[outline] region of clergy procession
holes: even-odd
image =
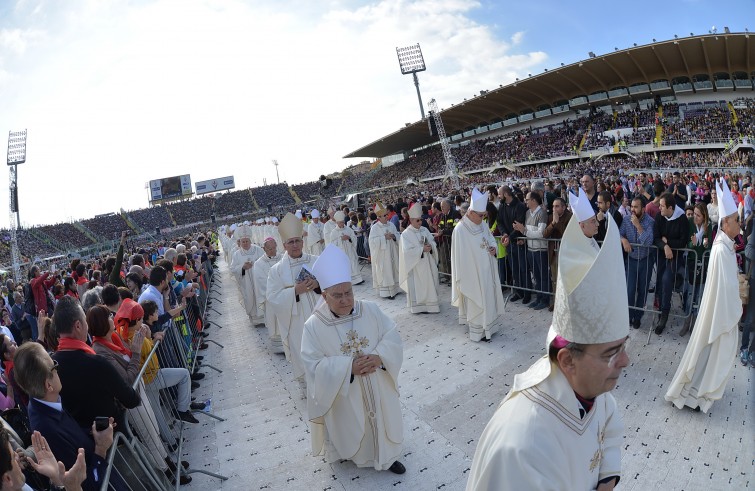
[[[510,354],[490,348],[492,339],[501,339],[508,350],[517,350],[517,331],[511,328],[512,309],[521,312],[532,296],[531,312],[549,307],[549,322],[531,327],[539,334],[539,350],[530,353],[531,366],[518,368],[503,400],[495,403],[489,422],[475,420],[473,458],[455,490],[609,490],[632,478],[621,471],[627,446],[623,410],[630,403],[611,394],[622,381],[645,379],[644,368],[633,363],[633,347],[648,346],[638,328],[636,287],[627,280],[637,253],[625,232],[629,226],[638,228],[635,240],[651,225],[643,216],[617,217],[595,206],[596,199],[581,188],[550,200],[533,186],[518,210],[510,187],[483,192],[473,187],[462,202],[416,200],[409,203],[402,218],[379,200],[359,210],[369,220],[366,226],[345,204],[330,204],[326,209],[292,210],[279,219],[274,216],[219,227],[224,257],[235,280],[250,329],[265,329],[267,351],[290,365],[291,377],[306,404],[306,423],[311,456],[329,464],[351,462],[356,466],[403,475],[421,457],[405,450],[413,434],[406,428],[408,400],[417,394],[401,392],[402,380],[434,380],[443,363],[463,371],[471,360],[456,358],[407,364],[405,342],[413,326],[396,318],[437,318],[433,329],[450,330],[461,324],[466,340],[498,359]],[[742,301],[735,243],[742,233],[738,210],[726,179],[715,179],[719,216],[703,286],[689,340],[670,359],[666,383],[645,389],[652,393],[642,406],[651,412],[663,404],[691,413],[707,412],[731,396],[726,393],[737,359]],[[657,270],[656,288],[662,289],[662,267],[650,267],[647,279]],[[664,240],[658,254],[659,265],[668,255],[668,244]],[[529,265],[523,279],[512,256]],[[658,214],[654,221],[672,221],[679,213]],[[385,305],[410,317],[387,314]],[[489,387],[504,385],[491,377]],[[427,224],[442,224],[431,232]]]

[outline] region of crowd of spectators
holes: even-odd
[[[165,205],[158,205],[151,207],[129,211],[127,214],[136,226],[146,231],[153,231],[157,228],[164,228],[174,226],[174,223]]]
[[[255,210],[250,193],[250,188],[231,191],[215,196],[215,214],[217,218],[232,215],[237,215],[241,213],[251,213]]]
[[[668,120],[663,126],[663,145],[691,144],[701,144],[707,141],[726,141],[739,136],[738,130],[732,123],[732,115],[726,104],[708,104],[701,106],[685,106],[683,118]]]
[[[289,206],[295,204],[295,201],[288,188],[288,184],[284,182],[285,183],[272,184],[264,186],[253,188],[251,192],[257,203],[262,209],[266,209],[268,206],[273,207]]]
[[[106,240],[113,240],[118,238],[123,230],[129,229],[127,223],[119,213],[110,213],[112,214],[102,215],[89,219],[84,220],[81,222],[85,227],[96,235]]]
[[[209,221],[213,212],[214,200],[213,196],[206,196],[193,199],[167,204],[168,209],[176,225],[186,225],[199,222]]]

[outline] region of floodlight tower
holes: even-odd
[[[446,178],[450,179],[455,189],[459,190],[459,179],[456,160],[454,156],[451,153],[444,127],[442,122],[437,104],[434,98],[428,103],[431,118],[432,117],[435,123],[445,163],[446,171]]]
[[[280,184],[278,169],[279,164],[277,160],[272,160],[274,167],[275,165],[276,171],[277,183]]]
[[[17,165],[25,162],[26,158],[26,146],[27,130],[13,132],[9,132],[7,152],[7,164],[9,167],[9,189],[10,193],[9,222],[9,226],[11,237],[11,244],[12,264],[14,279],[17,284],[20,280],[20,255],[18,246],[17,231],[20,227],[20,215],[18,203],[18,194]]]
[[[396,48],[398,58],[402,74],[405,75],[410,73],[412,74],[417,93],[422,119],[425,120],[425,115],[419,87],[417,72],[423,71],[427,70],[425,64],[419,43],[418,44],[402,48]]]

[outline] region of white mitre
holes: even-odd
[[[377,201],[375,204],[374,210],[375,214],[379,217],[387,213],[388,211],[381,201]]]
[[[488,199],[487,193],[481,193],[475,186],[472,191],[470,209],[478,213],[482,213],[486,211],[487,207]]]
[[[344,212],[339,210],[334,215],[334,221],[339,222],[345,222],[345,216]]]
[[[418,203],[420,202],[416,202],[409,208],[408,212],[408,216],[411,218],[416,219],[421,219],[422,217],[422,206]]]
[[[296,216],[289,212],[284,217],[278,227],[279,233],[283,242],[287,242],[290,238],[301,238],[303,234],[303,225],[300,219],[296,218]]]
[[[238,240],[246,238],[251,238],[252,234],[251,227],[245,224],[241,224],[243,225],[238,226],[234,234],[234,239]]]
[[[716,190],[718,198],[719,218],[719,225],[723,218],[738,212],[738,207],[734,200],[731,192],[725,179],[723,177],[716,181]]]
[[[278,218],[274,216],[271,220],[273,224],[277,223],[279,222]]]
[[[312,209],[311,212],[311,216],[314,220],[314,218],[318,218],[320,217],[320,213],[318,209]]]
[[[584,192],[580,186],[579,191],[579,198],[569,191],[569,203],[572,209],[572,213],[576,216],[578,222],[583,222],[595,216],[595,212],[590,203],[589,199]]]
[[[237,226],[234,222],[234,224],[231,224],[229,228],[231,232],[235,232],[236,228],[237,230]]]
[[[302,219],[302,212],[299,208],[299,210],[296,210],[295,214],[296,218],[301,219]]]
[[[319,256],[312,267],[311,271],[318,282],[321,289],[326,289],[334,285],[351,282],[351,272],[350,261],[347,255],[340,248],[330,243]]]
[[[548,335],[547,346],[558,335],[568,341],[581,344],[595,344],[611,342],[625,338],[629,333],[628,299],[620,238],[618,227],[609,213],[606,238],[599,252],[586,240],[577,221],[571,220],[565,230],[559,249],[559,271],[556,289],[553,319]]]

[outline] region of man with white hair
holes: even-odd
[[[373,287],[378,293],[380,297],[393,299],[399,291],[399,272],[398,241],[400,236],[394,225],[388,221],[387,216],[388,211],[379,200],[375,206],[374,211],[378,219],[370,228],[369,243],[373,281]]]
[[[497,268],[497,248],[495,239],[484,221],[488,199],[487,194],[482,193],[475,187],[472,192],[471,203],[469,208],[453,231],[451,245],[452,288],[451,297],[452,305],[459,309],[459,324],[468,324],[471,341],[489,341],[494,333],[499,330],[504,310],[504,305]]]
[[[422,224],[422,210],[419,203],[415,203],[408,211],[410,224],[401,235],[401,241],[399,253],[399,275],[400,287],[407,293],[407,305],[411,313],[439,313],[438,284],[438,252],[435,241],[431,233]]]
[[[325,242],[323,235],[323,225],[320,221],[320,212],[316,208],[311,211],[312,221],[307,226],[307,235],[305,239],[308,253],[318,256],[321,254],[324,248]]]
[[[281,256],[277,252],[277,245],[275,241],[271,236],[264,240],[263,245],[264,255],[255,262],[253,270],[255,293],[255,298],[258,305],[258,310],[263,313],[265,324],[267,328],[271,342],[271,349],[273,353],[284,353],[280,332],[276,322],[275,316],[271,308],[268,308],[266,297],[268,276],[271,268],[280,260]]]
[[[304,385],[304,368],[301,358],[301,346],[304,323],[309,317],[314,309],[320,293],[319,285],[312,275],[311,270],[317,257],[303,253],[303,224],[292,213],[288,213],[281,222],[279,228],[284,244],[285,252],[279,262],[272,266],[268,275],[266,298],[267,302],[266,307],[275,316],[276,325],[279,329],[286,358],[292,363],[294,378]]]
[[[345,226],[346,216],[343,211],[339,211],[334,214],[334,220],[336,225],[331,232],[331,243],[335,245],[346,253],[351,262],[352,285],[357,285],[364,282],[359,267],[358,258],[356,250],[357,238],[352,228]]]
[[[686,406],[707,412],[714,402],[722,398],[728,381],[731,377],[737,353],[738,339],[738,324],[742,309],[742,305],[739,294],[738,273],[734,239],[741,233],[738,210],[726,181],[722,179],[716,186],[719,197],[719,228],[711,249],[706,282],[692,334],[678,368],[664,398],[680,409]]]
[[[352,460],[357,467],[372,467],[378,470],[388,470],[396,474],[404,474],[405,468],[398,460],[402,450],[403,430],[398,378],[403,358],[403,345],[394,321],[383,313],[378,305],[372,302],[355,301],[351,281],[350,260],[342,250],[330,244],[315,263],[313,272],[322,288],[322,301],[304,325],[301,354],[306,369],[309,419],[313,456],[323,456],[330,463],[343,459]]]
[[[252,244],[251,237],[251,228],[247,225],[243,225],[237,228],[235,235],[239,241],[240,247],[234,252],[230,267],[231,272],[235,275],[242,293],[243,302],[246,311],[254,326],[264,323],[264,313],[260,311],[256,297],[254,284],[253,267],[255,262],[264,255],[264,251],[259,246]]]
[[[599,251],[586,241],[576,219],[568,222],[561,244],[554,315],[546,340],[548,352],[523,373],[515,376],[513,385],[480,437],[470,471],[467,491],[550,490],[590,490],[607,491],[614,488],[621,476],[621,449],[624,429],[615,399],[610,393],[629,362],[627,347],[629,326],[627,294],[618,227],[609,215],[606,241]]]

